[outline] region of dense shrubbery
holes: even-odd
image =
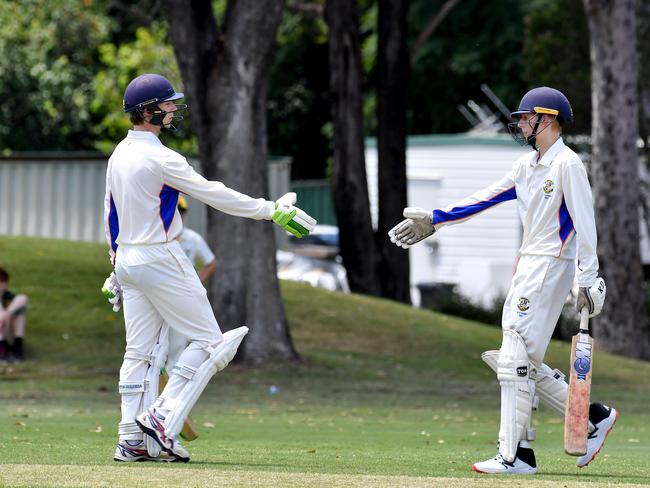
[[[456,287],[452,285],[439,284],[428,287],[427,297],[423,297],[422,306],[438,312],[479,322],[490,325],[501,327],[502,312],[505,296],[498,297],[488,306],[479,305],[457,292]],[[567,303],[559,319],[552,338],[568,340],[576,333],[578,326],[578,318],[571,303]],[[646,302],[650,314],[650,285],[646,290]]]

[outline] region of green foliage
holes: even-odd
[[[0,148],[19,151],[40,150],[88,149],[94,146],[90,130],[95,121],[89,107],[93,96],[92,82],[98,57],[97,48],[109,32],[110,20],[89,2],[62,0],[4,0],[0,9],[0,53],[0,96],[3,102],[0,108]]]
[[[277,48],[271,72],[267,106],[269,150],[271,154],[288,155],[293,158],[292,169],[292,179],[317,179],[325,177],[325,163],[331,151],[331,134],[327,129],[331,117],[329,95],[329,81],[327,41],[327,28],[323,18],[307,18],[287,8],[279,28],[277,40]]]
[[[591,130],[591,81],[588,26],[582,0],[534,0],[525,4],[525,23],[526,29],[523,53],[524,72],[528,87],[547,85],[563,91],[570,101],[575,115],[574,123],[565,128],[565,132],[572,134],[589,134]]]
[[[154,22],[148,27],[141,27],[136,30],[134,39],[130,42],[125,42],[117,46],[107,41],[98,47],[100,65],[93,81],[94,96],[91,105],[91,111],[100,120],[92,129],[97,149],[108,154],[124,136],[131,125],[122,108],[123,93],[130,81],[137,76],[144,73],[157,73],[167,77],[178,92],[183,90],[178,67],[173,49],[167,39],[167,27],[165,22]],[[196,138],[191,135],[189,115],[186,115],[186,120],[182,122],[179,131],[164,141],[167,145],[182,152],[195,154],[198,152]]]
[[[524,28],[522,10],[523,3],[515,0],[502,0],[486,2],[479,0],[466,0],[459,3],[447,16],[417,54],[412,72],[408,95],[408,133],[413,134],[454,133],[466,131],[470,128],[469,124],[461,115],[457,107],[471,99],[491,106],[479,88],[485,82],[509,108],[517,104],[527,85],[524,76],[521,52],[524,39]],[[411,3],[408,20],[410,45],[440,8],[444,2],[419,0]]]

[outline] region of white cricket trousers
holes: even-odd
[[[540,367],[565,302],[572,287],[575,271],[575,261],[548,256],[521,255],[503,308],[502,323],[503,330],[516,330],[524,340],[530,361],[538,368]]]
[[[194,268],[176,240],[165,244],[136,246],[119,245],[117,252],[115,271],[123,290],[123,305],[126,334],[126,351],[147,355],[151,353],[158,340],[163,324],[167,324],[177,333],[188,340],[189,344],[178,359],[180,363],[197,368],[210,356],[205,348],[211,348],[224,340],[205,291]],[[120,382],[140,381],[144,379],[149,366],[147,362],[125,358],[120,371]],[[139,405],[137,395],[122,395],[122,422],[132,422],[144,407]],[[170,380],[166,389],[179,390],[178,382],[185,380],[170,373]]]

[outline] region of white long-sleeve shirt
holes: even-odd
[[[494,184],[442,210],[433,210],[433,223],[436,229],[465,221],[498,204],[513,199],[517,199],[519,215],[523,225],[523,236],[519,254],[524,255],[545,255],[568,259],[577,259],[577,284],[582,287],[594,285],[598,273],[597,240],[592,194],[585,168],[578,155],[564,144],[560,137],[537,162],[537,151],[532,151],[516,161],[510,173]]]
[[[108,162],[104,208],[106,236],[113,260],[119,245],[131,246],[159,244],[171,241],[180,235],[183,228],[177,205],[179,191],[183,192],[219,210],[232,215],[258,219],[271,219],[276,204],[263,198],[255,199],[226,187],[223,183],[207,180],[193,170],[184,157],[163,145],[153,132],[129,130],[127,137],[117,145]]]

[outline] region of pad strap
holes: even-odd
[[[119,392],[121,395],[128,394],[145,393],[149,391],[149,381],[145,379],[141,381],[123,382],[119,382]]]

